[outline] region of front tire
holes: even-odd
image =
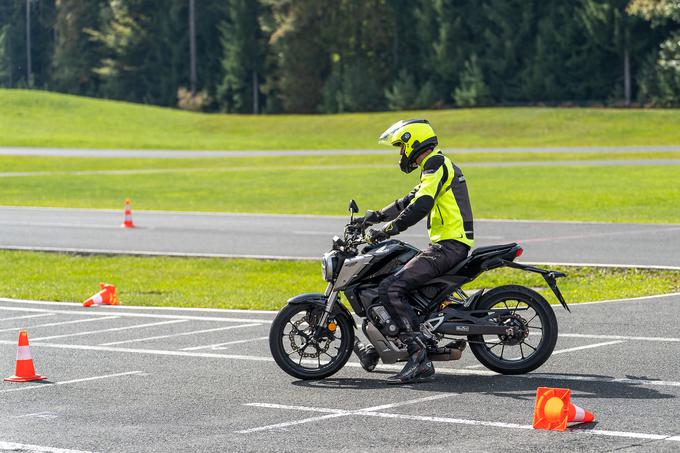
[[[324,310],[322,305],[309,303],[288,305],[281,310],[273,321],[269,336],[270,350],[275,361],[282,370],[296,378],[306,380],[322,379],[331,376],[341,369],[351,356],[354,342],[354,330],[352,322],[344,313],[330,314],[325,326],[321,326],[322,332],[318,341],[314,341],[312,335]],[[328,327],[331,322],[337,327],[332,332]]]
[[[522,333],[514,336],[488,335],[474,335],[468,336],[471,350],[478,361],[490,370],[509,375],[524,374],[534,370],[546,362],[553,352],[558,336],[558,326],[555,314],[550,305],[542,295],[526,287],[515,285],[506,285],[494,289],[483,295],[473,310],[503,309],[516,310],[508,315],[499,316],[496,320],[498,324],[520,327]]]

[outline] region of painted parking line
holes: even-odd
[[[218,328],[200,330],[196,330],[188,332],[184,332],[180,333],[149,337],[134,339],[125,340],[113,342],[103,343],[99,344],[102,346],[106,346],[151,340],[162,339],[181,336],[186,336],[193,335],[201,333],[205,333],[228,330],[240,328],[260,326],[263,324],[255,323],[249,323],[251,324],[246,324],[222,327]]]
[[[392,408],[394,408],[451,397],[460,394],[454,393],[439,394],[421,398],[394,403],[366,408],[353,411],[339,410],[330,409],[324,411],[331,414],[329,415],[319,416],[298,420],[263,426],[240,431],[236,433],[244,434],[261,431],[266,431],[274,429],[280,429],[302,424],[314,422],[327,419],[359,414],[367,412],[376,411]],[[290,408],[286,406],[270,405],[261,405],[257,407],[268,407],[285,408]],[[315,411],[315,409],[309,408],[305,409]],[[249,405],[256,405],[259,403],[254,403]]]
[[[509,379],[529,379],[543,381],[547,380],[588,382],[615,383],[637,385],[680,387],[680,381],[669,381],[649,379],[616,378],[593,376],[586,376],[562,374],[552,374],[533,373],[522,375],[512,375],[504,376],[489,370],[455,369],[448,368],[438,368],[437,374],[457,376],[471,376],[494,377]],[[271,356],[258,356],[214,353],[191,351],[122,348],[106,346],[99,346],[68,344],[40,343],[32,342],[31,347],[40,347],[61,349],[99,351],[108,352],[142,354],[199,358],[209,358],[265,362],[275,362]],[[399,371],[404,367],[400,365],[380,365],[375,369],[380,370]],[[361,368],[361,364],[357,362],[347,362],[344,367]],[[15,344],[15,341],[0,340],[0,344]]]
[[[42,383],[34,385],[1,390],[0,389],[0,393],[4,393],[20,391],[32,390],[48,388],[50,387],[75,383],[91,381],[123,376],[132,375],[142,374],[145,372],[139,371],[128,371],[130,372],[125,372],[92,377],[76,379],[66,381]]]
[[[559,354],[577,351],[587,349],[616,344],[624,343],[624,340],[618,340],[616,341],[612,341],[593,344],[552,351],[551,356]],[[467,366],[464,368],[471,369],[480,368],[485,365],[477,364],[475,365]]]
[[[44,337],[34,338],[33,341],[50,340],[50,339],[71,337],[74,336],[80,336],[94,334],[99,333],[119,331],[140,328],[179,323],[186,322],[186,320],[173,320],[169,321],[166,321],[128,326],[104,329],[96,330],[92,331],[78,332],[73,333],[56,335]]]
[[[204,349],[218,350],[227,349],[221,346],[226,346],[230,345],[247,343],[255,341],[259,341],[268,339],[268,336],[259,337],[248,339],[238,340],[222,343],[193,347],[183,348],[179,350],[184,351],[190,351]]]
[[[45,313],[41,314],[27,315],[6,318],[0,319],[0,321],[4,321],[17,320],[33,318],[39,317],[54,316],[54,314],[52,313]]]
[[[5,329],[1,329],[0,332],[6,332],[24,330],[45,327],[59,326],[64,325],[88,322],[116,319],[118,316],[100,316],[102,317],[92,319],[88,319],[74,320],[59,322],[44,324],[29,326],[11,328]]]
[[[201,307],[197,308],[188,307],[156,306],[126,305],[117,305],[116,310],[139,310],[162,311],[189,311],[203,313],[211,312],[228,313],[261,314],[275,315],[279,312],[276,310],[262,310],[240,309],[210,308],[205,308]],[[83,303],[79,302],[45,301],[22,299],[4,298],[0,297],[0,302],[6,302],[15,303],[23,305],[39,305],[60,306],[81,307]]]
[[[603,339],[632,340],[637,341],[676,342],[680,342],[680,338],[662,337],[643,337],[629,336],[607,335],[586,334],[572,333],[568,333],[564,334],[560,333],[559,337],[580,338]]]
[[[0,441],[0,450],[5,451],[29,452],[62,453],[92,453],[91,451],[87,451],[68,449],[40,446],[36,445],[19,443],[9,442]]]
[[[326,413],[328,415],[312,417],[305,419],[254,428],[236,432],[242,434],[290,427],[291,426],[345,416],[362,416],[419,421],[449,424],[493,427],[510,429],[533,430],[533,426],[502,422],[467,419],[389,413],[381,412],[390,405],[380,406],[356,410],[342,410],[330,408],[319,408],[303,406],[293,406],[262,403],[244,404],[247,406],[298,411],[305,411]],[[571,428],[568,432],[577,434],[628,438],[637,439],[654,440],[680,442],[680,436],[672,435],[618,431]],[[414,400],[394,405],[392,407],[402,406],[408,404],[414,404],[428,400],[423,397],[422,401]],[[452,394],[429,396],[429,400],[434,400],[436,396],[447,397]]]
[[[271,324],[273,320],[250,318],[238,318],[216,317],[201,316],[179,315],[139,313],[131,313],[120,311],[102,311],[98,308],[91,311],[61,310],[56,310],[20,307],[6,307],[0,306],[0,310],[12,311],[35,312],[59,314],[72,314],[86,316],[98,316],[111,315],[120,317],[143,318],[170,319],[195,320],[202,321],[233,322],[254,322]]]
[[[575,347],[558,350],[553,352],[551,355],[559,354],[589,349],[595,348],[603,346],[618,344],[624,343],[624,340],[619,340],[615,341],[612,341],[593,344]]]

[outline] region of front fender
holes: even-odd
[[[326,302],[326,298],[324,294],[320,293],[304,293],[288,299],[287,303],[290,305],[297,305],[301,304],[310,305],[316,305],[322,308],[325,308]],[[338,299],[334,305],[332,314],[336,315],[340,313],[344,314],[351,322],[354,327],[357,328],[354,318],[347,308],[340,302],[340,298],[338,295]]]

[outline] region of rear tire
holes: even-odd
[[[319,316],[323,309],[323,305],[303,304],[288,305],[281,310],[273,321],[269,336],[270,351],[274,359],[281,369],[290,375],[298,379],[309,380],[323,379],[334,374],[344,366],[352,354],[354,342],[354,329],[352,321],[343,313],[335,313],[328,318],[327,322],[334,322],[337,326],[332,339],[326,336],[319,343],[319,348],[308,342],[308,336],[315,326],[310,325],[304,320]],[[304,356],[299,353],[306,354],[318,354],[313,357]],[[285,350],[288,345],[292,351]],[[293,345],[300,350],[294,350]],[[325,352],[319,352],[325,347]],[[325,363],[320,360],[323,356]]]
[[[490,370],[507,375],[523,374],[534,370],[546,362],[553,352],[558,336],[558,325],[553,309],[543,296],[535,291],[525,287],[516,285],[505,285],[494,289],[483,295],[472,310],[489,310],[493,308],[499,309],[516,306],[521,307],[527,306],[527,311],[517,311],[519,318],[499,320],[507,325],[511,322],[528,322],[524,317],[529,309],[533,310],[534,315],[528,323],[528,334],[540,335],[540,341],[535,348],[526,341],[528,337],[524,337],[521,341],[501,338],[501,336],[481,335],[469,335],[470,348],[477,360]],[[499,358],[497,351],[518,347],[521,352],[522,358],[504,358],[502,351]],[[531,325],[537,317],[541,323],[541,327],[535,327]],[[524,358],[525,351],[532,353]]]

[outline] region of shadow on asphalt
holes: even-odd
[[[599,375],[536,373],[532,379],[523,379],[519,376],[455,376],[440,374],[435,376],[432,380],[401,386],[414,390],[421,390],[431,392],[475,393],[520,400],[534,400],[537,387],[549,387],[568,388],[577,393],[579,399],[591,397],[600,398],[639,399],[665,399],[676,398],[676,396],[637,384],[612,381],[601,382],[559,379],[559,376],[574,376],[579,379],[587,378],[608,379],[612,377]],[[320,389],[371,390],[396,387],[385,382],[384,377],[395,373],[386,371],[374,371],[369,378],[328,378],[316,381],[293,381],[292,385]],[[538,378],[545,375],[545,382]]]

